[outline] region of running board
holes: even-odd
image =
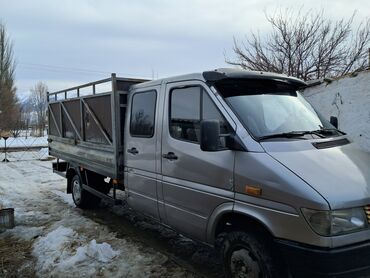
[[[88,185],[82,184],[82,188],[87,191],[96,196],[102,199],[103,199],[109,203],[113,205],[121,205],[123,204],[122,200],[115,199],[107,195],[100,192],[101,191],[96,190]]]

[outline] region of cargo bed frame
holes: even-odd
[[[118,77],[113,73],[110,78],[103,79],[67,89],[51,93],[47,92],[48,110],[49,140],[49,153],[57,158],[79,166],[105,176],[115,179],[122,179],[124,167],[124,127],[125,123],[128,97],[129,90],[132,85],[147,81],[143,79],[122,78]]]

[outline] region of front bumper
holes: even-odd
[[[280,249],[286,264],[294,277],[370,277],[370,241],[344,247],[328,249],[304,245],[284,240],[276,240],[276,244]]]

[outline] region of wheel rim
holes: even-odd
[[[78,180],[75,180],[74,179],[72,188],[73,192],[73,196],[74,200],[76,203],[80,203],[81,197],[81,188],[80,184]]]
[[[240,249],[232,252],[230,259],[230,268],[231,276],[237,278],[247,277],[250,278],[257,278],[262,276],[260,267],[256,257],[248,250],[246,249]]]

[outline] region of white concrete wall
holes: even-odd
[[[364,149],[370,152],[370,71],[359,73],[359,74],[353,77],[347,76],[331,82],[318,85],[306,89],[303,94],[312,105],[328,119],[332,116],[337,116],[339,121],[339,129],[345,132]]]

